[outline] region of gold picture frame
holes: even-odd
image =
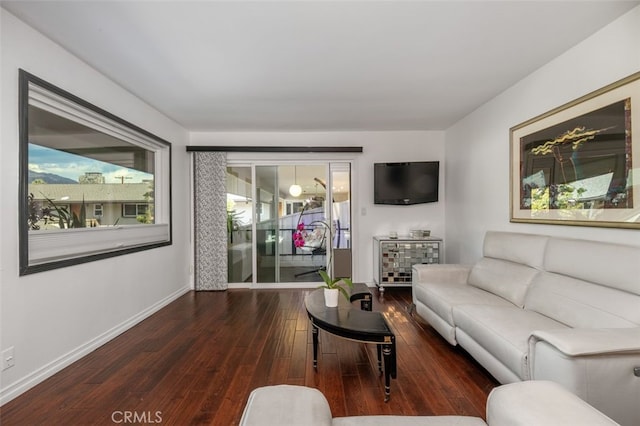
[[[510,133],[510,222],[629,228],[640,229],[640,142],[633,143],[632,135],[640,135],[640,71],[628,77],[511,128]]]

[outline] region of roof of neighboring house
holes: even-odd
[[[67,203],[80,203],[84,200],[85,203],[109,202],[148,202],[149,198],[143,195],[153,190],[152,184],[146,183],[125,183],[123,184],[116,183],[112,184],[29,184],[28,191],[34,195],[34,199],[39,200],[45,200],[45,196],[52,200]]]

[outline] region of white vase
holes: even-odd
[[[325,305],[328,307],[337,307],[338,305],[339,291],[338,289],[331,289],[325,288],[324,291]]]

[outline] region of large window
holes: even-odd
[[[170,189],[170,144],[163,140],[65,91],[21,70],[20,75],[20,158],[21,165],[20,196],[20,271],[22,275],[40,271],[156,247],[171,244]]]

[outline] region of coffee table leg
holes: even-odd
[[[388,402],[390,398],[390,381],[392,373],[392,346],[386,344],[382,346],[382,351],[384,362],[385,389],[385,397],[384,401]]]
[[[312,328],[313,348],[313,366],[316,371],[317,369],[317,362],[318,342],[318,328],[314,325],[312,323]]]
[[[381,375],[383,371],[382,360],[382,346],[380,345],[376,345],[377,356],[378,364],[378,368]]]
[[[372,311],[372,302],[371,295],[369,295],[360,301],[361,310],[368,311]]]

